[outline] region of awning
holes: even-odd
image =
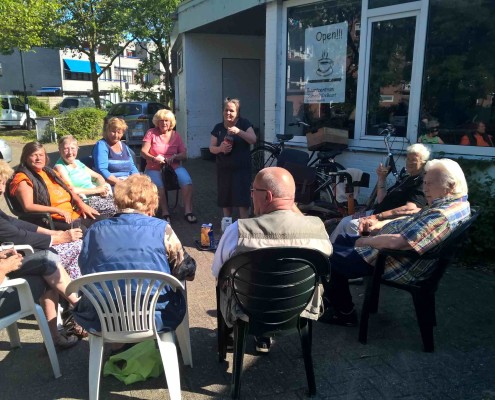
[[[79,73],[91,73],[91,70],[90,61],[86,60],[64,59],[63,60],[66,68],[64,69],[68,69],[70,72]],[[97,62],[96,64],[96,70],[98,74],[101,72],[101,69]]]
[[[39,90],[36,91],[39,93],[55,93],[61,91],[62,88],[60,87],[43,87]]]

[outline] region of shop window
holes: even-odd
[[[481,133],[489,143],[489,135],[495,135],[495,25],[492,20],[495,13],[495,2],[491,0],[478,0],[475,7],[472,0],[461,0],[454,2],[442,0],[430,0],[429,18],[421,103],[421,126],[425,129],[429,121],[435,120],[439,122],[439,135],[445,144],[476,144],[468,139],[482,126]]]
[[[333,0],[294,7],[287,8],[287,46],[285,100],[285,133],[300,135],[306,134],[305,129],[288,125],[299,119],[311,124],[316,128],[332,128],[344,131],[352,138],[354,126],[357,84],[357,76],[359,53],[359,41],[362,0]]]
[[[414,1],[418,1],[416,0],[369,0],[368,3],[368,8],[371,9],[388,6],[390,6],[407,3]]]

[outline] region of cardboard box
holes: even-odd
[[[347,146],[348,142],[348,131],[343,129],[332,128],[324,127],[319,129],[316,133],[306,133],[308,149],[310,150],[317,149],[324,143],[334,144],[342,146],[342,145]]]

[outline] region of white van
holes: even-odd
[[[29,119],[26,118],[25,104],[19,97],[11,95],[0,95],[1,105],[1,111],[0,126],[17,127],[30,128],[34,128],[35,124],[36,113],[31,109],[29,109]]]

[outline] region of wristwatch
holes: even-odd
[[[379,213],[377,216],[377,220],[380,221],[384,220],[383,219],[383,217],[382,213]]]

